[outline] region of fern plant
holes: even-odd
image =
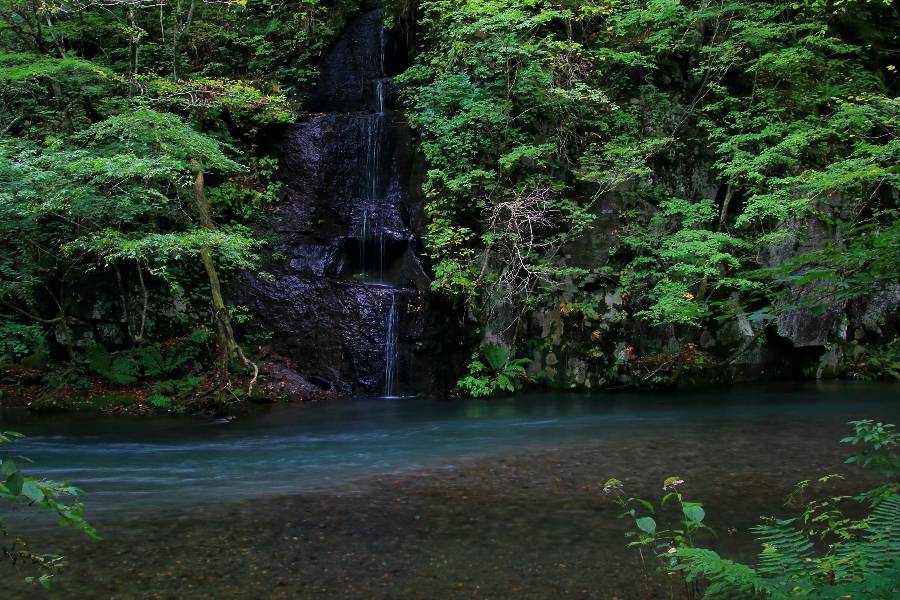
[[[795,598],[806,598],[812,600],[887,600],[897,598],[900,593],[900,495],[885,499],[874,508],[865,520],[865,532],[857,538],[836,543],[824,554],[816,555],[811,539],[795,526],[795,520],[771,520],[753,529],[755,537],[762,545],[758,566],[754,568],[725,559],[712,550],[687,547],[679,548],[676,553],[677,564],[673,571],[684,576],[688,583],[703,581],[706,586],[702,597],[709,600],[770,598],[776,600]]]
[[[685,502],[678,487],[683,481],[669,477],[664,486],[667,492],[662,503],[674,499],[681,505],[684,517],[682,529],[658,531],[654,504],[645,500],[626,497],[618,480],[609,480],[604,488],[627,510],[622,516],[633,520],[635,530],[628,533],[644,559],[643,549],[648,547],[655,552],[660,570],[671,583],[673,575],[681,579],[680,593],[687,599],[700,598],[707,600],[805,599],[812,600],[886,600],[900,598],[900,496],[897,483],[889,483],[854,498],[844,496],[808,502],[801,517],[785,520],[769,518],[751,531],[762,547],[756,567],[725,559],[712,550],[696,546],[690,532],[699,531],[705,513],[698,503]],[[863,420],[851,422],[855,434],[841,441],[858,446],[859,452],[847,461],[876,471],[885,477],[896,479],[898,470],[898,436],[891,425]],[[848,500],[867,502],[870,508],[865,518],[856,521],[845,517],[837,505]],[[823,552],[817,548],[816,541],[827,542]],[[804,481],[797,488],[802,492],[810,482]],[[836,476],[825,476],[818,481],[827,482]]]
[[[155,407],[161,409],[171,409],[174,402],[182,402],[195,393],[200,386],[203,380],[202,376],[193,376],[183,379],[175,379],[156,382],[151,389],[151,393],[148,399],[149,403]],[[176,409],[184,410],[184,406],[178,406]]]
[[[468,374],[457,383],[457,387],[474,397],[484,397],[489,396],[499,391],[514,392],[521,388],[527,379],[526,367],[531,360],[526,358],[513,358],[510,349],[496,345],[486,345],[473,355],[468,368]]]
[[[673,570],[683,576],[688,583],[705,581],[707,585],[704,594],[704,598],[733,598],[737,600],[743,598],[758,598],[764,595],[764,581],[756,570],[749,566],[722,558],[714,551],[703,548],[684,547],[677,551],[677,563]]]
[[[117,385],[129,385],[138,380],[134,361],[130,356],[119,353],[111,353],[98,346],[92,346],[86,353],[85,358],[90,369],[111,383]]]
[[[199,358],[207,347],[210,337],[209,330],[200,328],[193,331],[188,337],[164,344],[152,344],[137,349],[111,352],[99,346],[92,346],[85,352],[85,364],[93,372],[114,385],[126,386],[137,382],[140,377],[156,378],[188,370],[188,366]],[[197,386],[191,383],[192,388]]]

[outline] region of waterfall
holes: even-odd
[[[385,248],[383,199],[378,198],[378,187],[380,140],[384,118],[384,82],[382,78],[385,74],[385,66],[386,30],[383,25],[379,29],[378,67],[380,76],[374,81],[374,91],[376,99],[376,114],[372,116],[372,126],[374,130],[374,138],[371,151],[372,175],[370,181],[370,187],[369,200],[377,203],[378,216],[377,221],[378,266],[379,278],[384,279],[384,260]],[[391,313],[395,312],[393,295]],[[389,380],[392,389],[393,378],[392,374]],[[386,395],[391,395],[391,392],[386,392]],[[392,329],[389,316],[389,325]]]
[[[384,116],[380,114],[373,114],[366,118],[367,123],[366,130],[366,142],[365,181],[367,188],[366,192],[367,198],[370,202],[376,202],[378,193],[378,184],[381,143]]]
[[[384,79],[380,78],[376,80],[375,84],[376,110],[378,114],[383,114],[385,110],[385,98]]]
[[[272,344],[309,381],[340,393],[401,396],[436,387],[440,378],[432,376],[433,362],[420,357],[415,344],[434,335],[440,321],[432,318],[428,276],[414,242],[418,225],[410,184],[420,177],[414,165],[412,131],[399,109],[394,75],[406,64],[406,41],[384,28],[383,0],[364,3],[320,58],[317,79],[305,95],[310,111],[283,135],[278,150],[284,168],[278,169],[288,193],[271,226],[288,260],[275,256],[267,264],[275,280],[248,274],[249,287],[240,296],[267,309],[260,312],[260,324],[274,333]],[[290,290],[292,302],[284,302],[284,290]]]
[[[367,225],[368,227],[368,210],[364,208],[362,212],[362,223],[360,243],[360,268],[362,273],[365,274],[367,270],[366,261],[366,246],[368,238]]]
[[[396,371],[397,353],[397,341],[398,337],[397,324],[398,317],[397,312],[396,291],[390,290],[390,306],[387,315],[385,329],[384,360],[385,373],[384,382],[384,397],[390,397],[394,395],[394,380]]]
[[[377,266],[378,276],[383,277],[384,236],[382,200],[379,196],[381,149],[384,119],[384,114],[374,114],[365,116],[366,154],[365,152],[364,200],[375,212],[370,235],[377,248]],[[364,234],[363,245],[367,241]],[[367,214],[369,209],[365,209]]]

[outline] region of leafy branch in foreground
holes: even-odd
[[[70,527],[83,533],[92,539],[100,539],[95,528],[88,523],[83,514],[83,491],[64,482],[33,478],[23,473],[12,457],[0,455],[0,499],[11,505],[55,512],[58,517],[60,526]],[[14,564],[24,562],[33,564],[43,573],[38,576],[28,576],[27,581],[40,583],[44,588],[49,588],[54,574],[65,564],[62,556],[51,554],[41,554],[34,552],[23,538],[14,537],[11,542],[5,542],[9,535],[4,519],[0,518],[0,535],[4,540],[0,548],[3,557]],[[7,444],[22,438],[22,434],[11,432],[0,432],[0,444]]]
[[[869,499],[876,503],[881,499],[900,495],[900,434],[893,430],[895,425],[865,419],[850,422],[854,427],[854,434],[841,440],[843,442],[859,448],[858,454],[847,458],[847,464],[857,464],[862,467],[873,470],[883,476],[887,482],[882,485],[862,495],[860,499]]]
[[[660,508],[674,499],[681,508],[682,519],[679,527],[668,529],[658,527],[657,506],[646,500],[627,496],[620,481],[611,478],[603,488],[625,511],[621,517],[632,520],[635,529],[625,534],[633,540],[627,545],[638,548],[643,563],[649,555],[656,559],[657,573],[665,574],[672,596],[713,600],[792,599],[889,600],[900,594],[900,457],[897,453],[900,437],[889,424],[862,420],[851,422],[855,433],[841,441],[859,447],[859,452],[846,462],[872,469],[888,479],[886,483],[855,498],[845,496],[813,500],[805,504],[801,516],[787,519],[764,518],[762,524],[750,530],[762,547],[756,567],[732,561],[696,543],[695,534],[710,529],[703,523],[705,512],[699,503],[685,502],[679,488],[684,482],[674,477],[666,480]],[[860,502],[869,507],[866,516],[860,520],[847,517],[840,506],[847,502]],[[800,483],[792,499],[807,489],[809,481]],[[649,586],[650,576],[645,563],[645,580]],[[824,476],[819,482],[827,482],[837,476]]]

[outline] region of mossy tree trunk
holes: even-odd
[[[230,362],[236,356],[252,371],[253,375],[248,387],[248,395],[250,394],[258,376],[258,367],[248,359],[235,339],[229,311],[225,302],[217,269],[209,246],[204,246],[199,253],[210,283],[211,305],[216,332],[216,339],[221,383],[226,386],[229,380]],[[210,215],[210,207],[205,192],[204,172],[199,162],[194,161],[195,173],[193,187],[194,197],[200,225],[205,229],[214,230],[215,226]]]

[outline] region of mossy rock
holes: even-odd
[[[118,409],[130,409],[137,403],[137,399],[131,394],[114,392],[101,394],[89,393],[69,395],[50,392],[35,400],[30,406],[31,411],[44,413],[63,412],[112,412]]]
[[[42,353],[36,353],[23,357],[20,361],[21,366],[28,369],[45,370],[49,367],[49,355]]]

